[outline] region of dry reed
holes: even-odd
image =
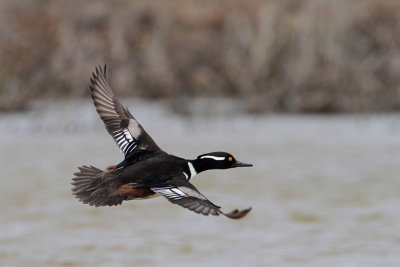
[[[108,63],[113,86],[119,95],[152,98],[172,98],[199,96],[228,96],[242,99],[250,112],[276,111],[281,112],[336,112],[391,111],[400,109],[400,5],[398,1],[383,0],[345,1],[307,0],[191,1],[178,0],[160,1],[61,1],[21,1],[8,0],[0,2],[0,55],[2,63],[0,69],[0,110],[14,110],[23,108],[30,99],[42,96],[55,97],[78,97],[88,94],[88,77],[96,64]]]

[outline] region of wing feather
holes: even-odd
[[[104,70],[99,66],[92,74],[90,81],[90,90],[93,101],[97,111],[104,123],[107,130],[126,157],[136,150],[149,150],[156,151],[161,150],[158,146],[131,114],[127,108],[123,107],[119,100],[112,91],[106,79],[106,66],[104,66]]]
[[[216,216],[222,214],[229,218],[234,219],[239,219],[244,217],[252,208],[241,210],[236,209],[228,213],[225,213],[220,210],[221,207],[214,204],[210,201],[203,195],[189,182],[182,176],[181,179],[177,178],[171,180],[166,184],[159,185],[151,187],[151,190],[163,196],[168,199],[171,203],[179,205],[185,208],[200,214],[206,215],[206,216],[210,214]]]
[[[200,214],[207,215],[211,214],[214,215],[218,215],[222,213],[219,209],[220,207],[216,205],[211,202],[206,198],[193,186],[189,187],[183,186],[176,187],[173,185],[167,185],[159,187],[159,186],[151,188],[153,191],[165,197],[172,203],[177,204],[183,207]]]

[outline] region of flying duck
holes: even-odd
[[[243,163],[235,159],[230,153],[222,152],[214,152],[203,154],[192,160],[185,159],[169,154],[161,149],[146,132],[126,107],[122,105],[111,89],[106,79],[106,65],[103,70],[99,65],[92,74],[90,81],[90,92],[97,112],[103,121],[108,132],[113,138],[124,155],[124,160],[115,166],[111,166],[103,170],[90,166],[78,167],[79,172],[74,173],[72,193],[80,201],[91,206],[111,206],[120,205],[124,200],[143,199],[161,195],[173,203],[200,214],[207,215],[211,214],[217,216],[221,214],[232,219],[238,219],[244,217],[252,208],[240,210],[236,209],[228,213],[221,212],[220,207],[211,202],[190,183],[190,179],[200,172],[212,169],[226,169],[238,167],[251,167],[252,164]]]

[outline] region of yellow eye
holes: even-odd
[[[233,161],[233,158],[232,157],[228,157],[228,161]]]

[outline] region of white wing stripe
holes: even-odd
[[[116,135],[115,137],[116,141],[120,141],[120,140],[124,139],[124,136],[120,135]]]
[[[128,129],[124,129],[123,132],[125,136],[128,140],[130,142],[134,140],[131,134]]]
[[[171,191],[181,196],[187,196],[187,194],[181,191],[176,188],[169,189],[171,190]]]
[[[129,128],[125,128],[121,130],[117,130],[113,132],[114,136],[115,139],[122,152],[126,155],[127,154],[134,150],[137,146],[136,141],[137,140],[133,138],[131,132],[130,134]]]
[[[174,188],[151,188],[159,194],[163,195],[164,196],[175,200],[183,198],[185,196],[187,196],[184,193]]]
[[[134,150],[137,146],[137,144],[133,142],[134,143],[130,143],[128,147],[126,148],[126,152],[124,153],[129,153]]]
[[[120,145],[124,142],[126,141],[123,137],[120,141],[119,139],[117,143],[119,144],[117,145]]]
[[[124,151],[125,151],[125,149],[126,147],[129,143],[125,141],[121,146],[121,150]]]
[[[196,191],[186,187],[175,187],[169,186],[171,187],[164,187],[160,188],[156,187],[151,188],[157,193],[173,199],[181,199],[185,197],[194,197],[202,200],[206,200],[208,199],[201,194],[197,192]]]

